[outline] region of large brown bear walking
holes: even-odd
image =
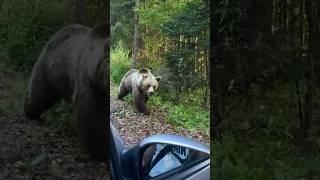
[[[150,111],[147,109],[146,104],[150,96],[152,96],[154,93],[158,88],[159,82],[161,78],[161,76],[156,77],[152,74],[150,70],[146,68],[143,68],[139,70],[133,69],[129,70],[123,77],[119,87],[118,99],[123,99],[127,94],[132,93],[133,95],[133,100],[138,111],[145,114],[145,115],[149,115]]]
[[[34,67],[29,84],[28,91],[25,98],[24,113],[28,118],[41,120],[41,115],[60,99],[65,99],[72,103],[80,134],[84,140],[90,152],[95,159],[101,161],[108,161],[109,126],[107,110],[107,90],[109,66],[108,67],[109,55],[109,24],[99,25],[92,29],[81,25],[75,24],[63,28],[55,34],[53,38],[48,42],[42,51],[37,62]]]

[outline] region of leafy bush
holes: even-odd
[[[209,135],[209,111],[206,111],[198,108],[198,106],[184,105],[176,105],[169,109],[168,113],[169,121],[173,123],[181,125],[192,131],[197,129],[205,131],[206,134]]]
[[[110,69],[111,73],[111,79],[117,84],[119,84],[120,83],[123,76],[130,68],[131,62],[129,58],[128,57],[129,51],[123,47],[121,42],[119,42],[117,46],[113,49],[111,49],[111,65]]]
[[[192,131],[195,130],[203,130],[208,136],[209,134],[209,127],[210,129],[209,120],[209,111],[198,106],[187,104],[183,104],[175,105],[169,101],[165,100],[162,99],[161,96],[155,96],[151,98],[149,103],[153,106],[155,106],[159,107],[165,111],[165,115],[166,115],[169,122],[176,125],[182,126],[187,129]]]

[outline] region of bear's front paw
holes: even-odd
[[[120,100],[122,100],[122,97],[119,95],[116,97]]]

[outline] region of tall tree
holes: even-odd
[[[320,16],[319,12],[320,8],[320,2],[315,0],[305,0],[305,7],[308,24],[308,34],[309,32],[308,41],[308,55],[307,57],[308,61],[309,69],[306,73],[305,71],[306,76],[307,92],[306,90],[305,99],[305,111],[304,124],[305,136],[308,136],[309,130],[311,126],[313,118],[314,103],[313,100],[314,96],[315,80],[315,68],[317,64],[318,66],[320,59],[320,53],[318,49],[320,46]]]
[[[132,68],[136,68],[137,60],[139,49],[138,47],[139,43],[138,44],[139,36],[139,16],[138,12],[139,6],[139,0],[136,0],[135,3],[135,7],[134,24],[134,34],[133,47],[132,64]]]
[[[81,23],[79,24],[83,23],[84,19],[84,0],[75,0],[74,3],[74,19],[73,21],[77,23]]]

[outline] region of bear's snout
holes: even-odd
[[[155,93],[153,91],[149,91],[149,93],[148,91],[146,95],[149,97],[153,95]]]

